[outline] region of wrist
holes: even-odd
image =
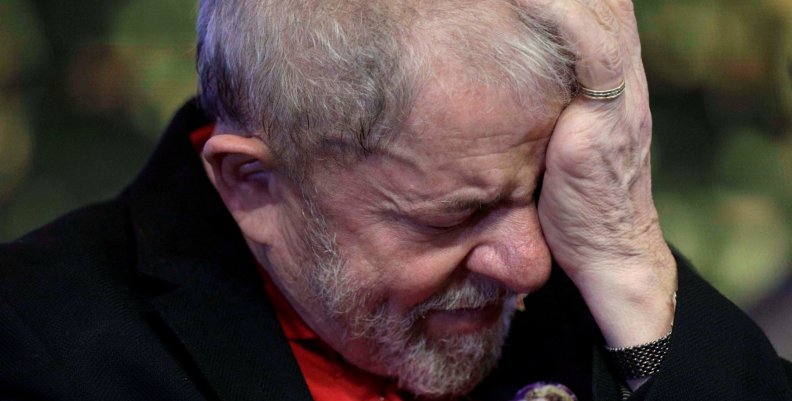
[[[651,342],[635,346],[618,348],[605,347],[606,353],[621,377],[627,380],[632,380],[646,378],[651,376],[658,372],[669,347],[672,331],[669,331],[666,335]]]
[[[622,260],[618,266],[610,266],[608,275],[602,272],[592,277],[578,277],[573,279],[597,324],[608,346],[613,348],[630,347],[654,341],[666,335],[671,329],[676,306],[675,296],[677,285],[676,264],[669,249],[666,256],[654,260],[634,261]]]

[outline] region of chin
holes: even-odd
[[[385,375],[395,378],[399,387],[422,399],[439,400],[457,398],[468,393],[494,369],[500,359],[502,347],[509,330],[515,307],[508,306],[512,301],[498,306],[499,316],[495,321],[473,330],[467,325],[458,332],[449,331],[440,336],[435,333],[430,333],[423,317],[416,321],[411,330],[400,333],[381,333],[376,337],[371,338],[374,342],[372,349],[376,350],[373,359],[378,366],[384,367]]]

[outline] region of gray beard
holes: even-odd
[[[394,378],[399,387],[421,398],[438,399],[458,397],[467,393],[487,376],[497,363],[516,307],[516,294],[492,280],[478,276],[469,276],[464,282],[451,286],[412,308],[404,315],[395,316],[388,312],[383,302],[372,309],[372,296],[369,283],[358,282],[350,276],[326,221],[308,201],[309,222],[304,244],[310,258],[304,266],[303,279],[314,303],[328,316],[333,316],[345,329],[345,340],[362,339],[370,344],[372,366],[384,367],[386,376]],[[428,311],[481,307],[495,302],[503,305],[499,322],[479,332],[434,338],[428,336],[422,319]]]
[[[485,378],[496,365],[501,355],[501,349],[508,331],[514,310],[503,312],[499,323],[492,327],[478,332],[435,338],[429,337],[419,324],[411,323],[412,318],[379,326],[368,339],[376,344],[374,358],[376,362],[388,368],[389,375],[397,379],[398,386],[424,398],[437,399],[464,395]],[[391,327],[401,325],[403,331],[392,331]]]

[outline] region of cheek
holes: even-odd
[[[400,310],[406,310],[417,305],[441,291],[453,281],[454,274],[462,271],[458,268],[460,260],[464,257],[464,250],[452,248],[442,248],[438,249],[429,249],[421,250],[415,249],[411,252],[400,255],[400,263],[391,268],[389,291],[391,306]]]
[[[393,313],[403,313],[433,295],[447,285],[465,254],[465,250],[457,246],[443,246],[430,242],[417,242],[404,238],[404,234],[395,228],[381,224],[375,224],[362,231],[355,233],[337,233],[338,246],[346,263],[345,267],[355,279],[356,283],[365,287],[372,297],[372,303],[384,304]]]
[[[277,235],[268,243],[256,248],[261,249],[261,253],[266,255],[265,258],[257,258],[261,261],[265,259],[270,263],[265,263],[280,281],[284,281],[294,286],[304,287],[302,282],[305,276],[303,269],[312,264],[313,260],[309,257],[311,252],[305,247],[307,239],[311,234],[299,201],[292,197],[285,203],[281,211],[276,217]]]

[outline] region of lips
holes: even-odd
[[[443,336],[458,334],[463,334],[480,331],[489,328],[498,321],[501,315],[502,308],[501,303],[495,303],[486,306],[471,308],[459,308],[447,310],[432,310],[427,313],[425,320],[430,333]]]
[[[499,306],[500,304],[495,302],[481,306],[471,307],[460,307],[451,309],[447,309],[441,310],[442,309],[437,309],[434,311],[446,313],[461,314],[468,314],[475,313],[491,308]]]

